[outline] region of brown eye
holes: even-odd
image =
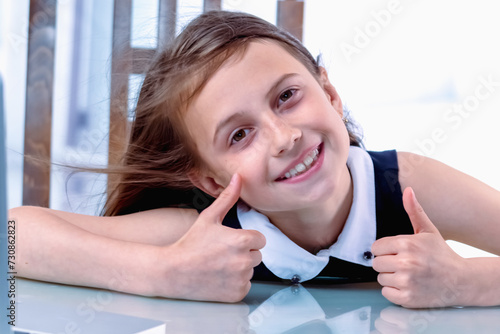
[[[279,98],[279,104],[280,104],[287,101],[288,100],[294,95],[295,91],[296,90],[288,89],[281,94]]]
[[[241,129],[237,131],[236,131],[232,138],[233,144],[234,142],[238,142],[240,141],[246,137],[249,130],[247,129]]]

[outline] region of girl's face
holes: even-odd
[[[329,82],[325,70],[318,81],[301,63],[275,42],[269,41],[252,41],[242,56],[233,56],[216,72],[186,111],[185,123],[205,168],[191,174],[193,184],[216,197],[228,184],[232,175],[237,172],[242,178],[241,198],[250,206],[263,213],[291,211],[316,205],[332,197],[345,174],[349,143],[348,134],[342,120],[342,103],[334,88]]]

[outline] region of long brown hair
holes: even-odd
[[[227,59],[237,53],[242,53],[250,41],[257,39],[266,39],[275,41],[304,65],[318,79],[321,72],[318,63],[301,43],[288,33],[257,17],[243,13],[219,11],[211,11],[203,14],[193,20],[169,46],[160,50],[146,74],[138,100],[128,146],[122,161],[122,166],[118,169],[120,176],[119,182],[108,198],[103,211],[103,215],[119,215],[161,207],[185,205],[193,207],[205,205],[210,202],[208,195],[203,194],[192,185],[187,173],[200,164],[195,151],[189,144],[181,120],[181,114],[202,89],[209,79]],[[360,145],[360,140],[353,132],[349,131],[351,145]]]

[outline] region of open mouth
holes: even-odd
[[[294,178],[295,177],[304,174],[314,166],[316,161],[317,161],[322,149],[322,144],[321,144],[310,152],[303,160],[303,161],[299,163],[286,172],[283,176],[279,177],[276,181],[281,181]]]

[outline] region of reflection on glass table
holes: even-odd
[[[254,283],[249,294],[242,302],[233,304],[202,302],[143,297],[96,289],[69,286],[18,279],[17,284],[17,328],[29,333],[185,333],[253,333],[257,334],[266,333],[360,333],[496,333],[500,327],[500,307],[478,308],[455,308],[411,310],[396,306],[385,299],[380,292],[380,286],[376,283],[367,283],[324,285],[288,286],[280,284]]]

